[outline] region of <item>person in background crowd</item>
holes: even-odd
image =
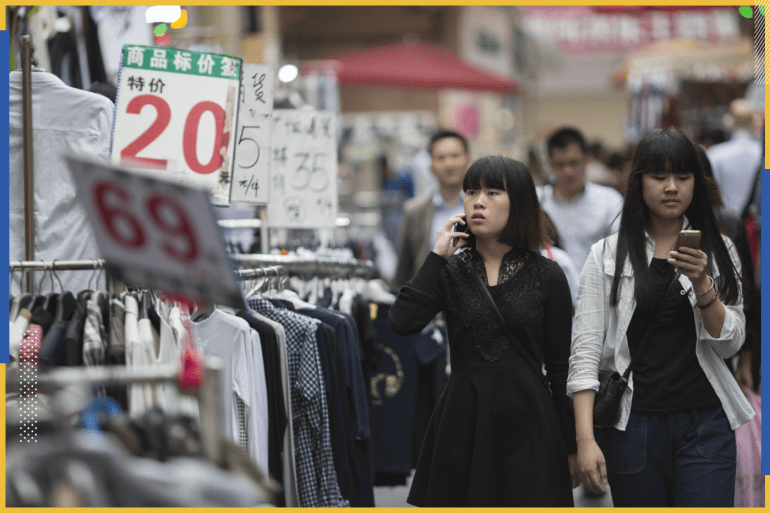
[[[601,485],[609,482],[614,507],[733,506],[736,474],[736,438],[733,431],[756,415],[723,360],[736,353],[745,339],[741,266],[734,244],[720,232],[711,201],[711,195],[694,145],[679,129],[653,130],[642,139],[634,156],[618,232],[595,244],[582,271],[566,392],[573,396],[581,482],[599,493],[607,493]],[[629,378],[615,427],[593,428],[593,410],[599,370],[625,372],[659,311],[660,317]],[[701,230],[700,249],[677,247],[681,229]],[[674,287],[663,304],[669,285]]]
[[[707,152],[713,168],[714,177],[721,190],[724,202],[727,207],[738,212],[742,213],[748,204],[753,185],[753,180],[756,171],[760,166],[763,153],[762,143],[752,135],[754,116],[753,108],[749,102],[743,99],[733,100],[730,106],[730,114],[734,122],[734,130],[730,140],[713,146]]]
[[[543,167],[538,156],[536,148],[533,146],[529,148],[527,158],[527,167],[536,186],[544,185],[547,181],[544,175]]]
[[[590,144],[587,153],[587,160],[585,177],[587,181],[600,184],[606,182],[609,178],[609,171],[605,163],[605,151],[601,141],[595,141]]]
[[[437,233],[435,244],[416,275],[401,290],[388,315],[393,331],[403,336],[419,332],[441,311],[445,311],[452,357],[452,375],[433,413],[418,462],[408,500],[410,504],[429,507],[574,506],[571,488],[578,485],[575,466],[575,434],[570,402],[565,392],[571,327],[571,301],[567,279],[559,265],[537,253],[548,243],[547,222],[539,205],[531,175],[522,163],[506,157],[482,157],[470,167],[463,183],[465,211],[446,218]],[[509,333],[505,334],[487,301],[496,303]],[[482,284],[475,280],[469,269],[476,269]],[[471,249],[455,255],[455,250],[467,246]],[[545,368],[551,386],[545,387]],[[452,232],[456,223],[464,229]],[[485,288],[492,297],[485,299]]]
[[[608,157],[607,166],[609,170],[609,179],[601,184],[610,187],[616,190],[622,195],[625,191],[626,186],[630,172],[630,162],[631,164],[630,154],[626,154],[619,152],[614,152]]]
[[[727,139],[727,134],[724,129],[716,128],[707,128],[702,131],[698,141],[701,146],[702,146],[707,150],[713,146],[725,142]]]
[[[463,196],[462,186],[466,171],[470,162],[468,143],[464,137],[456,132],[446,130],[438,132],[431,137],[428,147],[431,157],[431,170],[438,182],[438,189],[404,203],[404,214],[398,234],[396,248],[398,259],[393,285],[399,287],[413,277],[433,246],[436,234],[447,218],[463,211]]]
[[[610,232],[612,223],[620,211],[623,196],[611,188],[585,181],[587,159],[585,138],[578,129],[566,127],[558,130],[552,134],[547,143],[549,161],[554,177],[554,182],[538,188],[538,194],[542,207],[549,216],[560,235],[563,248],[569,255],[578,270],[582,269],[592,244],[604,237]]]

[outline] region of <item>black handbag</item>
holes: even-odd
[[[470,252],[466,251],[463,255],[463,259],[482,293],[499,326],[511,345],[527,363],[533,370],[550,394],[553,395],[549,382],[542,372],[542,369],[537,366],[528,353],[515,342],[515,338],[507,326],[489,291],[484,284],[474,265],[470,259]],[[468,255],[467,259],[464,255]]]
[[[622,376],[617,371],[607,370],[600,370],[598,377],[600,384],[594,400],[593,415],[594,426],[603,427],[613,427],[618,421],[620,414],[620,406],[623,395],[628,386],[628,381],[631,372],[638,361],[639,357],[657,324],[666,302],[678,279],[680,273],[676,272],[673,280],[668,288],[660,306],[656,317],[648,328],[632,360]]]

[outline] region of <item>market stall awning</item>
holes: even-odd
[[[442,89],[449,88],[478,90],[505,93],[518,89],[518,83],[511,79],[491,73],[466,63],[434,46],[418,42],[404,42],[359,50],[334,56],[327,60],[306,64],[302,69],[303,73],[318,71],[334,70],[340,84],[347,84],[371,86],[396,86],[423,89]]]

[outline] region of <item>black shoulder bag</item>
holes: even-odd
[[[603,427],[613,427],[618,421],[620,414],[620,405],[622,397],[628,385],[628,379],[653,331],[657,325],[668,298],[680,274],[676,272],[673,280],[668,288],[660,306],[656,317],[648,328],[628,367],[622,376],[616,371],[608,370],[600,370],[598,377],[600,384],[594,400],[593,415],[594,426]]]
[[[524,348],[519,346],[516,342],[516,340],[506,324],[489,291],[484,284],[473,263],[470,259],[463,258],[472,275],[490,308],[499,326],[511,345],[527,363],[533,370],[551,395],[553,395],[550,386],[549,382],[542,372],[542,369],[538,367]]]

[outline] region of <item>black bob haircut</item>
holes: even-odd
[[[637,305],[650,314],[654,313],[652,284],[646,254],[646,238],[645,231],[650,222],[650,211],[643,198],[643,175],[653,173],[694,174],[694,188],[692,201],[684,213],[690,223],[690,228],[700,230],[702,234],[700,249],[708,255],[709,260],[707,272],[712,278],[715,265],[720,270],[720,276],[715,285],[721,300],[726,304],[736,304],[740,295],[739,281],[744,282],[732,262],[713,209],[712,196],[695,146],[682,131],[676,128],[652,130],[641,140],[632,158],[632,166],[622,208],[616,252],[616,263],[611,292],[610,303],[613,307],[618,305],[620,276],[627,256],[634,271],[634,293]]]
[[[434,144],[439,141],[446,138],[454,138],[459,140],[463,146],[466,154],[470,153],[469,152],[469,145],[467,139],[459,133],[454,131],[448,130],[442,130],[437,132],[431,136],[431,137],[427,148],[432,157],[432,152]]]
[[[547,147],[548,155],[551,156],[553,148],[563,149],[570,145],[570,144],[577,143],[584,154],[588,151],[587,143],[582,133],[578,129],[571,127],[564,127],[555,131],[547,140]]]
[[[510,201],[510,209],[507,223],[498,242],[511,246],[515,249],[537,251],[552,243],[553,238],[552,229],[540,205],[532,177],[524,164],[510,158],[498,156],[487,156],[477,160],[468,168],[463,183],[463,191],[485,188],[506,190]],[[470,232],[470,237],[466,238],[468,246],[475,247],[476,237]]]

